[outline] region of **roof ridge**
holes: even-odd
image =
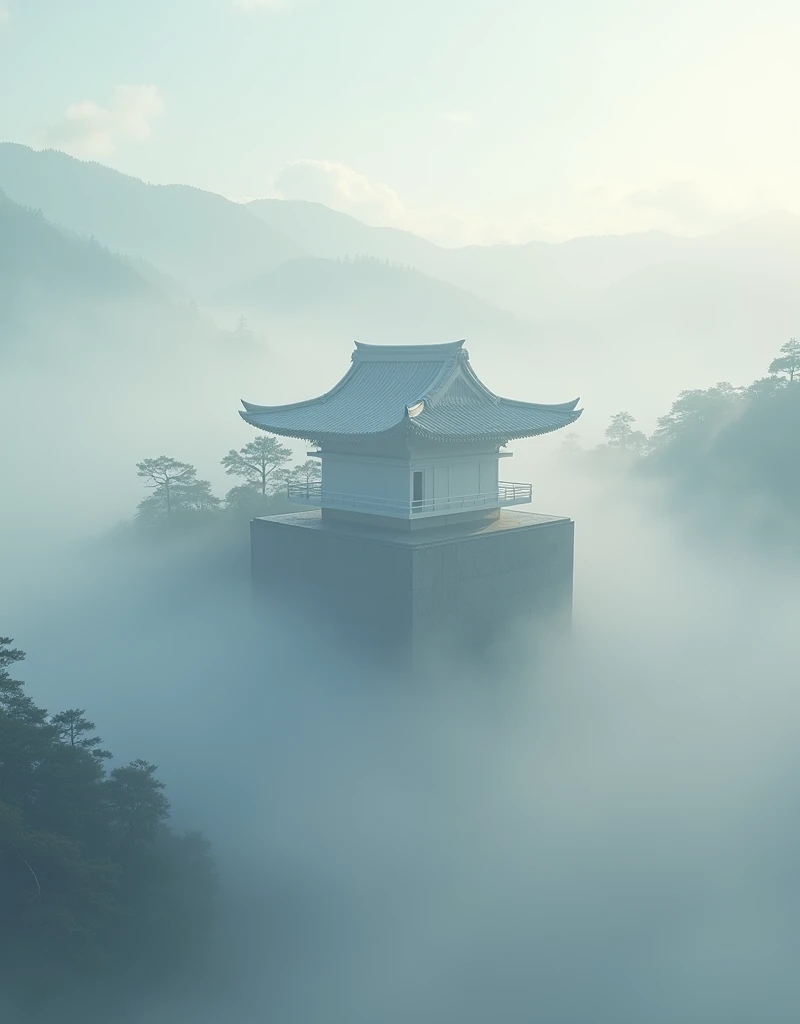
[[[384,345],[372,344],[355,341],[355,350],[352,356],[353,361],[370,361],[389,360],[406,361],[410,362],[425,357],[437,359],[451,359],[463,348],[464,340],[453,342],[419,345]]]
[[[333,388],[316,398],[286,405],[264,406],[243,402],[242,419],[273,434],[317,440],[337,436],[387,436],[399,431],[411,430],[414,434],[440,440],[501,439],[530,436],[556,429],[579,418],[578,400],[555,405],[526,402],[497,396],[484,385],[470,364],[468,353],[462,341],[435,345],[379,346],[356,344],[348,370]]]

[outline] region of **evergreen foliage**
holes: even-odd
[[[174,534],[179,536],[198,527],[240,533],[241,520],[289,511],[292,507],[287,501],[285,489],[288,482],[308,485],[319,479],[321,474],[318,462],[311,460],[290,468],[291,450],[273,436],[260,435],[238,450],[231,450],[220,460],[227,473],[244,481],[230,489],[222,500],[213,494],[210,481],[198,479],[196,467],[165,455],[145,459],[136,464],[137,473],[150,491],[138,504],[135,519],[136,527],[147,527],[149,536]]]
[[[232,333],[234,342],[240,346],[252,346],[257,341],[254,333],[250,327],[246,317],[244,315],[240,315],[235,329]]]
[[[140,502],[137,509],[137,517],[147,523],[164,521],[168,524],[183,513],[207,513],[215,511],[219,506],[219,499],[214,496],[209,482],[197,479],[196,470],[193,466],[163,455],[156,458],[146,459],[137,464],[137,475],[148,481],[147,486],[154,492]]]
[[[18,1020],[73,1019],[65,1009],[81,993],[82,1019],[107,1019],[87,1012],[92,1000],[112,991],[117,1008],[135,1000],[138,987],[178,983],[190,973],[203,969],[214,917],[215,874],[207,843],[199,835],[177,836],[166,825],[169,806],[155,766],[139,759],[105,773],[104,762],[109,756],[82,709],[71,709],[50,715],[31,700],[9,670],[25,657],[7,637],[0,637],[0,989],[12,1002]]]
[[[785,375],[791,384],[800,374],[800,341],[792,338],[781,347],[779,356],[772,360],[768,373],[776,375]]]
[[[668,413],[658,419],[656,429],[649,439],[633,429],[634,418],[628,413],[615,414],[606,430],[607,443],[590,454],[624,450],[634,457],[634,468],[666,483],[677,510],[715,524],[718,531],[743,530],[782,551],[800,550],[800,477],[794,468],[800,463],[800,342],[793,338],[781,347],[780,354],[770,363],[768,375],[743,388],[723,381],[710,388],[681,391]],[[572,455],[580,454],[572,444]]]
[[[246,480],[250,485],[257,488],[262,497],[266,497],[273,484],[283,480],[278,471],[291,460],[291,450],[274,437],[265,434],[260,435],[237,451],[232,449],[220,461],[227,474]]]
[[[635,419],[629,412],[623,411],[614,415],[605,431],[608,446],[626,452],[641,453],[645,451],[648,444],[646,436],[643,432],[634,429]]]
[[[290,482],[304,486],[308,488],[314,483],[319,482],[322,476],[320,464],[317,459],[309,459],[293,468],[289,476]]]

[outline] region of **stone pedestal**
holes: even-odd
[[[251,527],[252,574],[255,590],[295,604],[302,614],[334,625],[344,641],[394,663],[418,662],[430,657],[468,656],[502,638],[511,628],[545,626],[564,627],[571,616],[573,568],[574,523],[566,518],[503,510],[490,519],[446,523],[436,527],[412,531],[372,527],[357,520],[335,519],[316,510],[252,520]]]

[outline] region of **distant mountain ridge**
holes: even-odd
[[[705,236],[681,237],[655,231],[624,235],[578,237],[561,243],[533,242],[521,245],[472,246],[448,250],[394,229],[369,228],[346,216],[312,204],[270,200],[253,202],[248,207],[290,235],[299,223],[298,238],[309,252],[326,255],[363,253],[410,263],[427,274],[457,287],[513,314],[529,326],[531,371],[546,366],[547,378],[569,391],[576,373],[597,386],[601,402],[640,403],[643,408],[666,407],[681,387],[708,386],[721,378],[749,380],[764,371],[778,343],[800,330],[800,304],[795,283],[800,279],[800,217],[776,211]],[[624,398],[632,386],[636,398]],[[586,423],[591,422],[591,395]]]
[[[532,320],[573,318],[599,300],[606,289],[616,290],[627,277],[638,275],[647,268],[679,263],[691,266],[715,266],[762,275],[766,269],[781,276],[800,273],[800,216],[776,211],[709,235],[685,238],[656,230],[622,235],[583,236],[556,243],[538,241],[447,249],[398,229],[369,227],[350,216],[313,203],[268,199],[249,202],[248,209],[301,244],[309,254],[326,258],[365,255],[406,263],[438,279],[470,291],[497,306]]]
[[[208,319],[176,302],[155,283],[156,275],[144,276],[128,258],[115,255],[95,241],[82,239],[53,225],[37,211],[21,207],[0,192],[0,361],[12,356],[35,360],[43,355],[76,364],[112,352],[126,360],[144,356],[145,351],[167,353],[167,347],[178,338],[195,339],[196,346],[221,340],[221,334]]]
[[[777,212],[707,236],[686,238],[655,231],[633,234],[577,237],[561,243],[539,242],[446,249],[405,230],[369,226],[348,215],[311,202],[265,199],[239,204],[185,185],[150,185],[101,165],[80,161],[54,150],[38,151],[6,142],[0,146],[0,186],[13,201],[42,210],[48,219],[85,236],[94,236],[114,250],[146,263],[200,301],[270,272],[287,262],[305,257],[332,259],[363,255],[406,265],[521,317],[536,321],[579,317],[610,288],[616,290],[625,279],[650,267],[675,263],[710,265],[787,276],[800,272],[800,217]]]
[[[71,515],[77,523],[92,521],[103,530],[110,524],[98,509],[108,497],[125,516],[141,494],[134,463],[150,453],[169,451],[195,461],[214,451],[229,424],[236,430],[238,395],[242,379],[251,377],[258,362],[258,351],[238,344],[196,308],[173,300],[157,283],[158,275],[146,266],[146,278],[129,258],[114,254],[99,244],[57,227],[35,210],[25,209],[0,194],[0,378],[4,390],[0,416],[0,479],[6,487],[0,501],[1,534],[10,518],[40,516],[52,534],[59,515]],[[104,494],[97,508],[88,496],[82,502],[75,481],[84,481],[88,494]]]
[[[227,292],[220,300],[234,309],[239,308],[256,321],[264,317],[280,320],[283,330],[289,329],[287,321],[294,320],[307,326],[310,321],[326,325],[331,332],[342,332],[348,338],[401,343],[414,340],[432,342],[446,338],[467,337],[494,343],[498,337],[511,344],[519,344],[531,339],[532,329],[530,324],[470,293],[431,277],[412,267],[388,263],[371,257],[339,260],[306,257],[288,262],[265,275],[256,276]]]
[[[85,236],[94,236],[110,249],[146,260],[200,297],[206,289],[219,287],[222,281],[231,283],[250,273],[267,272],[286,260],[305,255],[301,247],[253,216],[241,205],[214,194],[183,185],[151,185],[96,163],[83,162],[55,150],[37,151],[18,144],[0,143],[0,187],[10,199],[24,206],[41,209],[47,219]]]
[[[0,192],[0,336],[8,340],[8,332],[46,310],[77,308],[83,302],[134,302],[149,305],[167,305],[163,295],[124,260],[113,255],[97,243],[72,237],[47,221],[38,211],[22,208]]]
[[[314,202],[271,199],[260,199],[246,203],[247,209],[261,220],[291,238],[310,255],[328,259],[365,255],[406,264],[424,270],[426,265],[434,264],[442,248],[434,243],[410,232],[390,227],[372,227],[347,214]]]
[[[151,186],[107,168],[53,152],[0,143],[0,185],[12,199],[43,210],[46,217],[86,239],[91,235],[120,254],[121,263],[165,297],[192,300],[230,329],[244,312],[259,339],[290,368],[291,360],[327,360],[326,353],[361,336],[361,340],[401,342],[447,340],[463,337],[505,364],[507,376],[497,384],[521,397],[557,401],[560,395],[582,393],[587,409],[581,429],[625,406],[644,417],[667,407],[680,388],[706,387],[721,379],[752,380],[764,371],[781,341],[800,332],[800,218],[778,212],[703,237],[683,238],[658,232],[577,238],[564,242],[446,249],[398,229],[370,227],[345,214],[311,203],[264,199],[241,205],[187,186]],[[525,387],[513,391],[517,377]]]

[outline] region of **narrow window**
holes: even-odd
[[[413,474],[413,506],[414,510],[418,510],[422,508],[423,494],[423,471],[415,471]]]

